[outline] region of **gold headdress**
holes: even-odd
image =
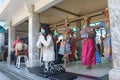
[[[90,18],[87,14],[85,17],[84,15],[84,22],[85,20],[90,21],[91,20],[91,16]]]
[[[105,8],[102,13],[105,15],[109,14],[108,13],[108,8]]]
[[[87,22],[88,26],[89,25],[91,18],[91,16],[90,18],[87,14],[85,17],[84,15],[84,22],[88,21]]]
[[[68,27],[69,27],[70,23],[69,22],[68,16],[67,15],[65,22],[65,26]]]

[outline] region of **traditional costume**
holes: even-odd
[[[109,21],[104,22],[106,23],[105,29],[106,31],[106,37],[104,41],[104,54],[105,58],[106,58],[111,61],[112,59],[112,53],[111,40],[111,36],[110,25]],[[104,15],[108,18],[109,18],[108,8],[106,8],[103,12]]]
[[[94,33],[94,32],[93,28],[90,28],[89,25],[89,19],[88,18],[86,19],[87,23],[86,22],[85,27],[81,32],[81,38],[83,38],[82,43],[82,65],[85,66],[89,66],[87,68],[91,69],[91,65],[92,66],[96,64],[96,60],[95,51],[96,50],[95,47],[94,37],[90,37],[89,34]]]
[[[112,58],[112,54],[111,41],[111,36],[110,27],[108,26],[110,26],[108,22],[107,21],[105,29],[106,31],[106,37],[104,41],[104,55],[106,59],[111,60]]]

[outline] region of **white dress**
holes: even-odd
[[[37,45],[37,47],[41,49],[41,54],[43,54],[39,57],[43,57],[43,61],[50,62],[50,61],[54,61],[55,59],[54,46],[53,40],[51,35],[48,35],[47,38],[47,40],[45,40],[44,36],[39,36],[39,38],[36,45]],[[43,47],[42,45],[43,43]]]

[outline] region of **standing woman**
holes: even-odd
[[[84,18],[85,26],[85,28],[81,31],[82,45],[82,64],[83,66],[87,66],[88,71],[89,70],[93,67],[92,66],[96,64],[96,60],[95,51],[96,50],[95,47],[94,37],[95,33],[93,28],[90,28],[89,23],[90,25],[90,19],[91,18],[88,17]]]
[[[41,32],[39,34],[39,38],[36,45],[37,45],[37,47],[41,49],[41,54],[40,58],[41,56],[43,63],[44,61],[45,69],[46,70],[48,71],[50,69],[48,67],[50,63],[51,62],[55,61],[55,57],[54,48],[54,44],[53,40],[52,33],[48,24],[42,24],[41,27]]]
[[[105,58],[109,60],[111,63],[112,61],[112,53],[111,40],[111,35],[110,28],[110,24],[109,20],[106,20],[105,22],[106,26],[105,27],[106,33],[104,43],[104,54]],[[109,18],[108,9],[107,7],[103,12],[104,16],[107,18]]]

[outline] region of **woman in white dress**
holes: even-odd
[[[37,47],[41,49],[41,53],[40,60],[40,62],[42,58],[43,63],[44,61],[45,67],[48,71],[48,64],[51,62],[55,61],[55,57],[54,48],[54,41],[52,35],[52,33],[49,27],[50,26],[46,24],[42,24],[41,26],[41,30],[39,34],[39,38],[36,45],[37,45]]]

